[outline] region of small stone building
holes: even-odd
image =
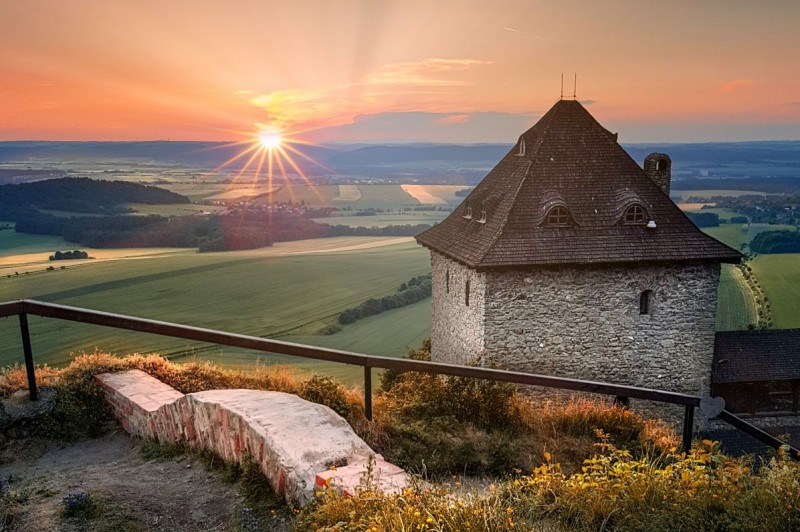
[[[532,127],[445,220],[418,236],[416,241],[430,250],[432,265],[432,357],[437,361],[461,364],[490,359],[504,368],[544,374],[635,385],[695,394],[709,390],[715,339],[715,316],[720,263],[738,263],[741,254],[700,231],[669,198],[671,162],[667,154],[649,154],[641,168],[617,142],[617,136],[601,126],[578,101],[560,100]]]

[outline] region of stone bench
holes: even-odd
[[[332,487],[349,494],[355,493],[370,460],[373,485],[387,492],[400,490],[408,483],[404,470],[386,462],[355,434],[347,421],[326,406],[310,402],[283,392],[248,390],[215,390],[185,395],[140,370],[131,370],[120,373],[108,373],[95,376],[121,425],[132,435],[172,443],[185,442],[192,447],[208,449],[228,461],[240,461],[248,455],[257,462],[276,493],[283,496],[290,503],[301,506],[313,499],[315,490]]]

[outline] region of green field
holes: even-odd
[[[11,256],[15,255],[42,252],[52,252],[58,250],[74,249],[76,244],[66,242],[63,238],[59,237],[43,235],[34,235],[22,233],[18,233],[12,230],[4,230],[0,232],[0,256]]]
[[[738,330],[745,329],[750,324],[758,323],[752,294],[740,271],[732,265],[724,264],[722,266],[718,295],[716,329],[720,331]]]
[[[800,328],[800,254],[775,254],[773,255],[761,255],[755,258],[750,264],[759,281],[772,308],[774,328]]]
[[[741,250],[741,245],[749,243],[747,236],[748,230],[748,224],[724,224],[717,227],[713,227],[703,228],[702,231],[720,241],[737,250]]]
[[[401,283],[430,269],[428,252],[405,238],[401,244],[363,249],[358,248],[388,242],[383,238],[342,238],[300,242],[255,251],[203,254],[187,251],[160,256],[83,264],[52,272],[38,271],[29,275],[0,279],[0,299],[29,298],[264,337],[284,337],[290,334],[307,342],[323,326],[334,321],[338,313],[369,298],[392,294]],[[38,363],[63,364],[69,360],[69,353],[99,349],[122,354],[134,352],[156,352],[175,359],[194,356],[234,364],[262,359],[258,354],[227,348],[210,347],[181,340],[31,317],[32,343]],[[380,354],[400,355],[427,335],[430,325],[422,303],[406,309],[388,312],[349,326],[339,334],[323,338],[324,344],[339,348],[365,350],[384,343]],[[0,366],[22,360],[17,321],[1,320],[0,325]]]

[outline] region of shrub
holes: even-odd
[[[307,506],[299,515],[296,527],[303,530],[604,530],[631,531],[691,530],[704,531],[753,530],[788,531],[800,528],[800,465],[780,458],[765,463],[758,473],[752,473],[750,463],[721,455],[716,444],[705,440],[688,454],[658,453],[636,458],[628,451],[615,448],[600,431],[596,454],[584,461],[581,471],[567,475],[549,453],[544,453],[545,463],[534,469],[531,474],[508,479],[480,493],[455,490],[448,486],[414,483],[399,494],[385,495],[366,483],[350,498],[329,491],[322,502]]]
[[[298,395],[304,399],[327,406],[346,419],[353,417],[354,411],[354,407],[348,399],[347,393],[342,386],[328,377],[319,376],[315,376],[310,379],[301,385]]]

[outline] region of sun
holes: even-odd
[[[258,142],[264,149],[271,150],[280,149],[282,140],[280,132],[273,130],[269,130],[265,129],[258,132]]]

